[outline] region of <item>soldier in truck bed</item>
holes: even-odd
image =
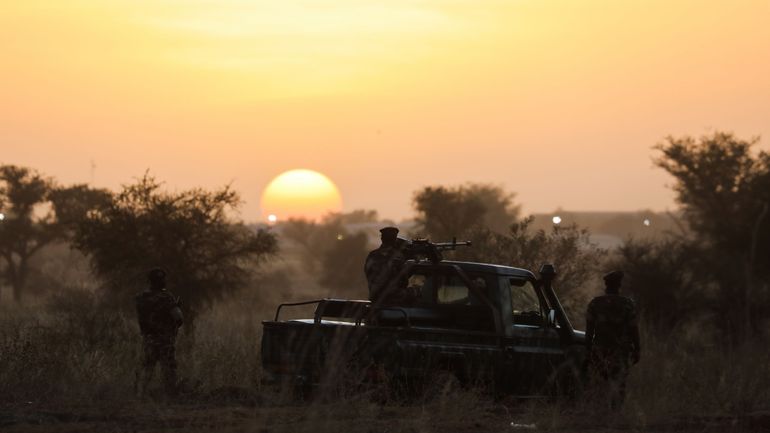
[[[158,267],[149,271],[147,279],[149,288],[135,297],[137,316],[143,340],[144,357],[137,375],[137,392],[141,395],[145,392],[153,375],[155,365],[160,363],[166,393],[170,395],[176,394],[177,388],[177,366],[175,356],[175,343],[177,332],[184,321],[178,300],[166,288],[166,272]]]
[[[589,303],[586,316],[586,343],[588,356],[589,370],[595,383],[608,387],[610,404],[613,409],[618,409],[624,401],[626,381],[631,363],[636,364],[640,358],[640,342],[635,303],[632,299],[619,294],[623,276],[623,271],[613,271],[604,276],[606,294],[595,298]]]
[[[405,248],[407,244],[406,240],[398,238],[399,229],[395,227],[385,227],[380,230],[381,236],[381,246],[369,253],[366,259],[364,269],[369,288],[369,298],[374,303],[380,303],[384,301],[383,297],[388,293],[392,292],[392,285],[395,284],[394,279],[398,274],[407,258]]]

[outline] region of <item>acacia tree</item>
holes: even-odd
[[[493,185],[471,183],[454,187],[436,186],[429,186],[415,192],[413,199],[413,206],[417,212],[416,220],[418,234],[436,239],[448,239],[465,236],[473,230],[484,227],[499,233],[505,233],[510,225],[516,221],[520,211],[520,207],[514,204],[514,194],[504,191],[501,187]]]
[[[112,193],[105,189],[96,189],[84,184],[77,184],[72,186],[62,187],[55,187],[48,193],[48,198],[55,212],[56,221],[64,233],[62,235],[69,236],[75,230],[78,224],[88,216],[90,212],[94,212],[104,208],[112,201]]]
[[[167,270],[169,288],[182,299],[191,318],[205,306],[242,286],[257,266],[276,251],[276,241],[273,234],[261,229],[256,231],[230,219],[227,212],[238,208],[240,201],[238,194],[228,187],[213,191],[194,189],[177,193],[163,192],[161,183],[147,173],[135,183],[126,186],[103,208],[91,213],[78,223],[73,244],[89,257],[94,270],[104,281],[105,288],[126,305],[132,305],[128,298],[145,285],[145,276],[148,269],[159,266]]]
[[[14,301],[21,302],[32,271],[31,259],[47,246],[60,240],[66,240],[70,237],[74,225],[92,210],[100,207],[109,201],[110,194],[107,190],[94,189],[85,185],[61,186],[33,169],[11,165],[0,166],[0,211],[4,215],[0,222],[0,278],[12,286]]]
[[[2,165],[0,169],[0,211],[3,216],[0,222],[0,256],[4,265],[0,269],[0,277],[12,287],[13,297],[16,302],[21,302],[23,293],[30,271],[30,259],[44,247],[56,239],[59,234],[54,213],[50,206],[46,209],[49,194],[53,187],[53,182],[36,171],[28,168],[11,165]]]
[[[654,162],[673,176],[676,181],[673,188],[686,220],[694,235],[691,242],[699,247],[701,262],[705,264],[697,270],[707,276],[718,286],[715,310],[720,316],[718,323],[724,324],[728,333],[735,337],[746,337],[759,331],[758,317],[768,317],[770,296],[770,267],[766,266],[770,261],[770,153],[752,151],[759,139],[742,140],[730,133],[716,132],[697,139],[690,137],[675,138],[669,137],[655,148],[662,153]]]

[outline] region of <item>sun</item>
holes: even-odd
[[[327,214],[333,212],[338,212],[342,210],[342,199],[338,188],[328,177],[316,171],[305,169],[294,169],[283,173],[274,178],[263,191],[261,198],[261,211],[263,219],[272,224],[292,218],[301,218],[318,221]]]

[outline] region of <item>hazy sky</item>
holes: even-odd
[[[308,168],[327,174],[341,189],[345,209],[372,208],[391,218],[409,216],[411,193],[425,184],[498,183],[517,193],[525,211],[666,209],[674,207],[666,175],[651,165],[652,146],[666,135],[701,134],[717,129],[730,130],[745,138],[762,134],[764,149],[770,140],[770,1],[404,0],[373,1],[357,0],[2,0],[0,8],[0,162],[32,166],[66,183],[91,181],[91,161],[95,161],[94,185],[115,188],[149,169],[172,188],[213,187],[230,182],[243,194],[245,219],[258,218],[260,192],[274,176],[293,168]]]

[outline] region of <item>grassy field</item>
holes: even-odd
[[[242,299],[220,304],[197,319],[194,334],[181,334],[177,348],[181,375],[189,392],[175,400],[164,399],[158,388],[142,400],[134,397],[134,380],[141,347],[133,315],[102,309],[94,296],[83,290],[20,309],[7,305],[0,308],[0,428],[4,431],[85,431],[142,432],[146,431],[365,432],[490,432],[535,430],[550,431],[754,431],[770,428],[770,354],[763,346],[725,347],[698,336],[644,334],[643,360],[631,373],[627,403],[619,414],[607,414],[598,405],[584,402],[571,403],[536,400],[495,400],[476,390],[463,390],[423,402],[381,402],[365,391],[322,401],[296,402],[260,385],[259,345],[262,319],[272,316],[273,307]]]

